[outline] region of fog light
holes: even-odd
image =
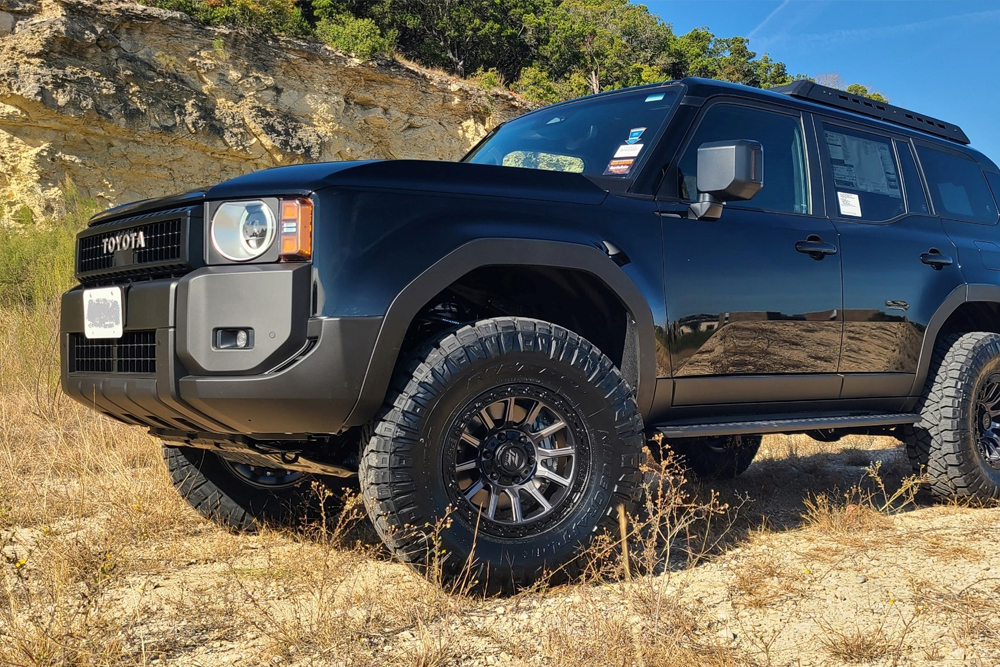
[[[214,333],[215,345],[216,349],[252,349],[254,341],[253,329],[239,328],[233,328],[231,329],[216,329]]]

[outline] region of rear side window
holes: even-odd
[[[998,220],[997,205],[994,200],[982,169],[973,159],[919,145],[918,153],[937,214],[943,217],[983,224],[996,224]]]
[[[824,123],[824,132],[821,140],[825,145],[825,155],[829,165],[835,192],[835,210],[841,217],[869,221],[886,221],[906,213],[900,176],[900,171],[891,139],[838,126]]]
[[[678,182],[680,197],[692,202],[698,200],[697,177],[697,150],[703,143],[743,139],[759,141],[763,145],[764,165],[764,186],[754,198],[745,202],[731,202],[727,206],[779,212],[806,214],[810,213],[808,178],[801,121],[799,116],[728,104],[718,104],[708,109],[678,165]]]

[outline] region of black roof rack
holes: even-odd
[[[918,130],[962,144],[967,145],[971,142],[964,131],[956,125],[928,116],[919,114],[900,107],[875,101],[867,98],[805,80],[799,80],[787,85],[770,89],[772,91],[869,116]]]

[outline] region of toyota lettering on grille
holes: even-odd
[[[119,251],[128,250],[132,250],[146,247],[145,236],[143,230],[133,231],[129,232],[122,232],[102,239],[103,249],[104,254],[112,254]]]

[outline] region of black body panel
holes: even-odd
[[[352,162],[285,167],[249,174],[198,192],[118,207],[95,217],[83,238],[186,212],[180,260],[140,267],[136,256],[103,258],[99,270],[80,273],[87,287],[111,283],[125,288],[125,331],[155,338],[155,360],[121,368],[148,372],[96,372],[127,352],[78,345],[83,328],[82,287],[65,294],[62,313],[63,381],[67,393],[107,414],[166,433],[189,433],[205,439],[293,440],[335,434],[375,418],[417,318],[455,284],[484,269],[586,279],[605,291],[628,316],[613,346],[647,424],[669,423],[703,434],[690,424],[767,422],[766,429],[831,424],[886,427],[906,422],[926,379],[935,338],[955,326],[954,315],[972,302],[1000,305],[1000,237],[997,226],[969,225],[918,208],[916,193],[930,194],[918,162],[908,177],[906,211],[878,224],[841,215],[828,149],[820,146],[824,122],[842,123],[881,136],[901,151],[915,140],[961,152],[992,174],[999,170],[985,156],[957,144],[900,125],[777,93],[691,79],[647,87],[678,86],[682,95],[637,172],[617,181],[571,173],[475,164],[420,161]],[[802,186],[795,210],[770,211],[750,201],[727,203],[718,220],[693,219],[680,163],[708,109],[720,104],[779,112],[800,126]],[[208,251],[210,215],[223,200],[310,198],[314,213],[312,262],[278,262],[276,250],[259,262],[233,264]],[[252,351],[215,350],[214,330],[249,326],[256,334]],[[531,302],[532,280],[513,281],[524,298],[488,305],[516,314],[518,301]],[[767,166],[775,153],[764,148],[764,203],[782,180]],[[87,355],[113,354],[103,367],[76,363],[76,349]],[[955,261],[946,265],[925,257],[932,249]]]

